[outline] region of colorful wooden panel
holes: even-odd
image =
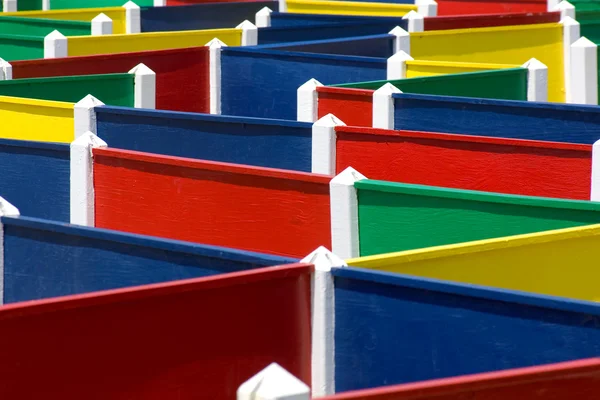
[[[447,15],[483,14],[502,13],[527,12],[542,12],[547,10],[547,2],[544,0],[511,0],[507,1],[495,0],[438,0],[438,15],[442,16]]]
[[[24,60],[40,58],[44,57],[44,36],[28,36],[6,35],[0,35],[0,50],[2,57],[5,61]]]
[[[36,36],[45,36],[55,30],[59,30],[64,36],[85,35],[91,35],[91,23],[82,21],[54,20],[38,18],[33,18],[5,16],[0,16],[0,35],[13,35]]]
[[[434,76],[446,74],[452,74],[476,72],[480,72],[510,68],[519,68],[521,65],[505,64],[481,63],[459,62],[438,61],[416,60],[408,60],[406,63],[406,77],[409,78]]]
[[[294,13],[325,14],[358,15],[387,16],[403,16],[412,10],[417,11],[417,6],[410,4],[387,4],[368,2],[340,1],[306,0],[286,0],[287,12]]]
[[[94,149],[95,222],[97,227],[243,249],[301,258],[320,246],[330,244],[329,176],[210,162],[110,149]]]
[[[374,35],[360,36],[354,31],[354,26],[350,26],[343,24],[336,24],[335,27],[339,28],[343,27],[347,30],[344,38],[332,38],[324,40],[304,41],[296,41],[292,43],[283,43],[281,42],[267,46],[260,46],[261,49],[273,49],[286,51],[342,55],[355,56],[388,58],[394,54],[394,45],[396,37],[386,33]],[[300,28],[304,30],[320,31],[329,25],[319,26],[320,27]],[[294,28],[270,28],[279,30],[294,31]],[[353,29],[353,35],[357,36],[347,37],[348,29]],[[259,37],[262,36],[263,30],[261,29]]]
[[[0,397],[9,398],[82,399],[91,395],[115,399],[131,398],[156,399],[176,396],[183,400],[206,396],[212,399],[233,399],[238,386],[258,370],[272,362],[278,363],[305,382],[310,383],[310,279],[311,265],[294,264],[275,268],[204,278],[10,305],[0,309],[0,342],[5,343],[0,371],[5,378],[0,386]],[[252,327],[241,334],[242,327]]]
[[[93,8],[116,7],[122,6],[124,3],[119,0],[86,0],[86,2],[82,2],[75,0],[48,0],[50,4],[50,9],[55,10],[65,10],[87,8]],[[154,0],[136,0],[134,3],[140,7],[150,7],[154,6]]]
[[[17,6],[19,11],[36,10],[42,10],[43,4],[42,0],[18,0]],[[3,6],[3,2],[0,2],[0,11],[4,11]]]
[[[216,2],[220,3],[235,2],[251,2],[256,0],[167,0],[166,5],[169,6],[182,6],[196,4],[212,3]]]

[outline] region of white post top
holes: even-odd
[[[240,386],[237,392],[237,400],[310,400],[310,388],[304,383],[276,363],[272,363]]]
[[[18,209],[13,205],[5,199],[2,197],[0,197],[0,217],[3,216],[8,216],[15,217],[20,215],[20,213]]]
[[[316,270],[323,271],[330,271],[332,267],[344,267],[348,264],[342,259],[323,246],[320,246],[300,261],[301,263],[312,264],[314,265]]]

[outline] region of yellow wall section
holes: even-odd
[[[431,278],[516,290],[595,301],[600,301],[600,269],[597,264],[600,257],[600,224],[576,228],[572,228],[445,246],[347,260],[349,266],[374,269]]]
[[[484,71],[519,67],[521,65],[501,64],[477,63],[451,62],[439,61],[429,61],[415,60],[406,62],[406,70],[407,78],[433,76],[447,74],[452,74],[472,72],[479,72]]]
[[[332,1],[310,0],[287,0],[287,11],[291,13],[331,14],[342,15],[359,15],[382,16],[403,16],[412,10],[417,11],[417,6],[406,4],[397,4],[381,3]]]
[[[422,32],[410,34],[411,56],[418,60],[449,61],[491,63],[516,64],[521,65],[532,58],[536,58],[548,67],[549,93],[549,101],[560,102],[565,102],[565,90],[563,58],[563,32],[562,25],[554,23],[550,24],[451,30]]]
[[[68,10],[31,11],[11,12],[1,13],[0,16],[18,16],[36,18],[54,19],[65,20],[84,21],[88,22],[90,21],[101,13],[103,13],[113,20],[113,34],[126,34],[126,13],[124,8],[120,7],[108,7],[106,8],[72,9]]]
[[[6,139],[29,140],[49,142],[71,143],[74,139],[74,104],[70,103],[38,100],[0,96],[0,121],[2,121],[2,128],[0,132],[0,138]]]
[[[237,46],[241,45],[242,29],[215,29],[213,30],[183,31],[169,32],[158,32],[134,34],[116,35],[88,36],[74,36],[68,37],[68,56],[76,56],[142,51],[147,50],[153,50],[170,49],[203,46],[216,37],[229,46]]]

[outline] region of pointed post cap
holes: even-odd
[[[237,400],[298,400],[309,399],[310,393],[310,388],[305,384],[276,363],[272,363],[240,386],[237,392]]]
[[[212,49],[214,48],[218,48],[227,47],[227,45],[219,39],[218,38],[214,38],[204,45]]]
[[[101,106],[105,105],[104,103],[90,94],[88,94],[81,100],[75,104],[75,107],[80,108],[92,108],[97,106]]]
[[[563,0],[554,7],[553,11],[572,10],[570,9],[575,10],[575,6],[569,2],[565,0]]]
[[[597,47],[597,45],[596,44],[585,37],[580,37],[579,39],[572,43],[571,47],[584,48],[588,48]]]
[[[88,130],[84,133],[71,142],[71,146],[80,146],[97,148],[98,147],[108,147],[107,143],[92,132]]]
[[[15,217],[20,215],[20,213],[18,209],[8,201],[2,197],[0,197],[0,216],[10,216]]]
[[[524,68],[528,68],[526,69],[534,70],[547,69],[548,67],[544,64],[535,58],[531,58],[531,59],[526,62],[526,63],[521,66]]]
[[[101,13],[96,16],[96,17],[92,19],[92,22],[112,22],[112,19],[105,14],[103,13]]]
[[[299,87],[299,90],[303,90],[310,91],[314,90],[318,87],[320,87],[324,85],[312,77],[311,79],[310,79]]]
[[[352,167],[347,167],[346,169],[334,177],[330,182],[330,184],[353,185],[355,182],[366,179],[368,178],[366,177]]]
[[[400,50],[390,57],[389,56],[388,60],[399,61],[410,61],[415,59],[412,57],[404,51],[402,50]]]
[[[401,18],[404,19],[424,19],[423,15],[422,15],[417,12],[413,10],[410,11]],[[398,27],[397,27],[393,29],[399,28],[403,30],[402,28]]]
[[[344,267],[348,264],[342,259],[323,246],[320,246],[300,261],[301,263],[312,264],[314,265],[316,270],[323,271],[330,271],[332,267]]]
[[[388,82],[374,92],[374,95],[390,95],[394,93],[402,93],[402,91],[390,83]]]
[[[269,15],[274,11],[268,7],[265,6],[256,13],[257,16],[262,16]]]
[[[144,64],[140,63],[128,72],[129,74],[142,75],[155,75],[155,72],[148,67]]]
[[[255,24],[254,24],[248,20],[244,20],[244,21],[235,27],[238,29],[246,30],[253,29],[258,29]]]
[[[569,26],[580,25],[578,24],[580,23],[570,16],[564,16],[560,21],[560,23],[564,25]]]
[[[314,126],[335,127],[336,126],[346,126],[346,124],[331,113],[329,113],[318,120],[314,123]]]
[[[409,32],[408,32],[399,26],[394,27],[389,33],[390,34],[397,36],[410,36]]]
[[[140,8],[137,4],[132,1],[129,1],[122,6],[122,7],[128,9],[140,9]]]
[[[45,37],[46,40],[67,39],[66,38],[62,33],[57,30],[55,30],[53,31],[47,35]]]

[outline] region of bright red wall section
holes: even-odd
[[[426,31],[433,30],[459,29],[470,28],[519,25],[533,24],[554,23],[560,21],[560,12],[540,12],[538,13],[517,13],[509,14],[503,13],[499,14],[495,14],[447,16],[441,16],[424,19],[424,27]]]
[[[230,164],[209,162],[112,149],[94,149],[94,173],[96,226],[130,232],[301,258],[307,255],[321,245],[330,246],[329,182],[331,178],[327,176]]]
[[[373,90],[325,87],[317,87],[318,105],[318,119],[330,113],[342,120],[346,125],[359,126],[372,126],[372,102]]]
[[[14,79],[57,76],[117,73],[127,72],[142,62],[157,74],[157,92],[156,109],[205,113],[210,112],[209,65],[209,54],[207,46],[183,49],[152,51],[51,59],[43,59],[12,62]]]
[[[0,399],[29,399],[66,400],[97,399],[177,400],[196,399],[235,400],[237,387],[273,361],[278,363],[305,382],[310,383],[311,340],[310,335],[310,287],[311,265],[295,264],[197,279],[10,305],[0,308],[0,342],[3,348],[0,363]]]
[[[341,172],[349,165],[371,179],[513,194],[586,200],[590,199],[592,146],[575,144],[544,142],[431,133],[394,131],[357,127],[337,127],[337,152],[336,171]]]
[[[509,1],[499,0],[438,0],[438,15],[454,15],[477,14],[515,13],[522,12],[543,12],[547,11],[547,2],[544,0],[511,0]]]

